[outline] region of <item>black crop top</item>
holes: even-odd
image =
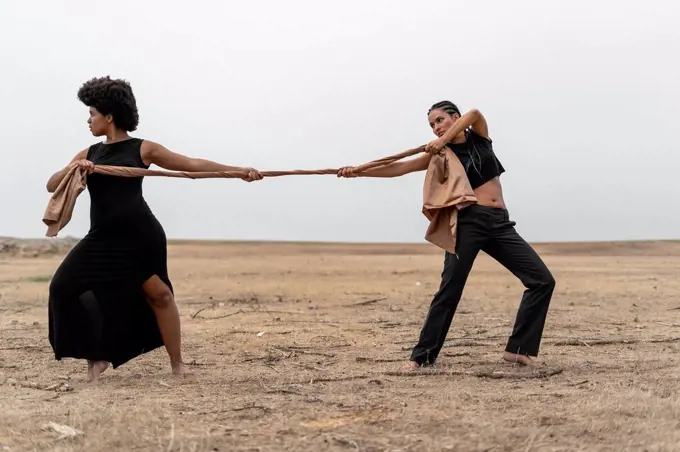
[[[467,176],[472,188],[475,189],[492,179],[504,173],[505,169],[494,153],[491,139],[485,138],[477,134],[471,129],[465,130],[466,142],[457,144],[449,143],[448,146],[460,160],[466,172]]]

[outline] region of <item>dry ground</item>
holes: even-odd
[[[41,450],[126,451],[441,451],[680,451],[680,242],[653,243],[537,245],[558,281],[540,356],[546,369],[535,373],[499,361],[523,288],[508,272],[484,255],[476,263],[435,374],[414,377],[391,374],[409,355],[438,282],[443,260],[440,251],[428,245],[372,245],[171,243],[169,264],[183,321],[185,355],[196,375],[183,381],[170,378],[164,349],[159,349],[115,370],[107,370],[98,386],[86,384],[83,362],[53,360],[47,337],[46,308],[48,281],[62,256],[22,257],[0,255],[0,452]],[[58,433],[43,427],[49,422],[75,427],[84,434],[60,439]]]

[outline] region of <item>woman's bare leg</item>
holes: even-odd
[[[172,371],[173,375],[186,375],[190,373],[184,364],[181,353],[181,330],[179,312],[172,291],[156,274],[144,283],[143,288],[148,298],[157,320],[164,344],[170,359]]]

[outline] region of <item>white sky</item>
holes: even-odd
[[[87,109],[75,97],[79,85],[91,77],[107,75],[129,79],[137,96],[141,122],[135,136],[151,139],[183,154],[262,169],[322,168],[361,163],[423,144],[433,138],[425,115],[431,103],[448,98],[463,109],[478,108],[485,114],[496,151],[507,171],[502,178],[506,200],[519,232],[530,241],[680,238],[680,188],[675,177],[680,164],[675,124],[680,117],[680,2],[667,1],[456,1],[348,0],[338,1],[159,1],[5,0],[0,3],[0,126],[2,141],[0,175],[0,236],[44,237],[42,217],[48,198],[44,182],[79,151],[97,141],[87,131]],[[337,179],[333,176],[283,177],[250,184],[235,180],[189,180],[146,178],[144,195],[171,238],[422,242],[427,223],[420,212],[423,172],[396,179]],[[89,227],[89,194],[80,195],[73,220],[60,235],[83,236]]]

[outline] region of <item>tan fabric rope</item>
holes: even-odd
[[[452,207],[461,207],[477,200],[465,176],[465,172],[457,157],[445,147],[445,152],[432,157],[426,176],[423,194],[423,213],[431,222],[425,238],[436,245],[454,253],[456,217],[457,209],[448,209]],[[67,225],[71,218],[76,199],[86,187],[87,172],[82,168],[74,165],[69,170],[51,197],[42,220],[48,227],[46,236],[53,237]],[[247,172],[237,171],[194,172],[169,171],[117,166],[94,165],[93,172],[104,175],[122,177],[158,176],[195,179],[214,178],[242,178],[247,176]],[[410,156],[425,152],[425,145],[354,167],[357,174],[367,170],[387,165]],[[263,177],[274,177],[294,175],[329,175],[338,173],[340,168],[333,169],[270,171],[260,171]],[[446,164],[451,159],[457,164]],[[440,209],[447,209],[446,212],[439,212]]]
[[[94,165],[94,172],[99,174],[122,177],[158,176],[195,179],[212,178],[241,178],[247,176],[246,172],[234,171],[196,172],[168,171],[162,170],[151,170],[140,168],[113,166]],[[372,161],[362,165],[355,167],[357,173],[393,163],[404,158],[418,154],[425,151],[425,146],[417,147],[395,155]],[[263,177],[274,177],[294,175],[322,175],[337,174],[341,168],[335,169],[301,170],[260,171]]]

